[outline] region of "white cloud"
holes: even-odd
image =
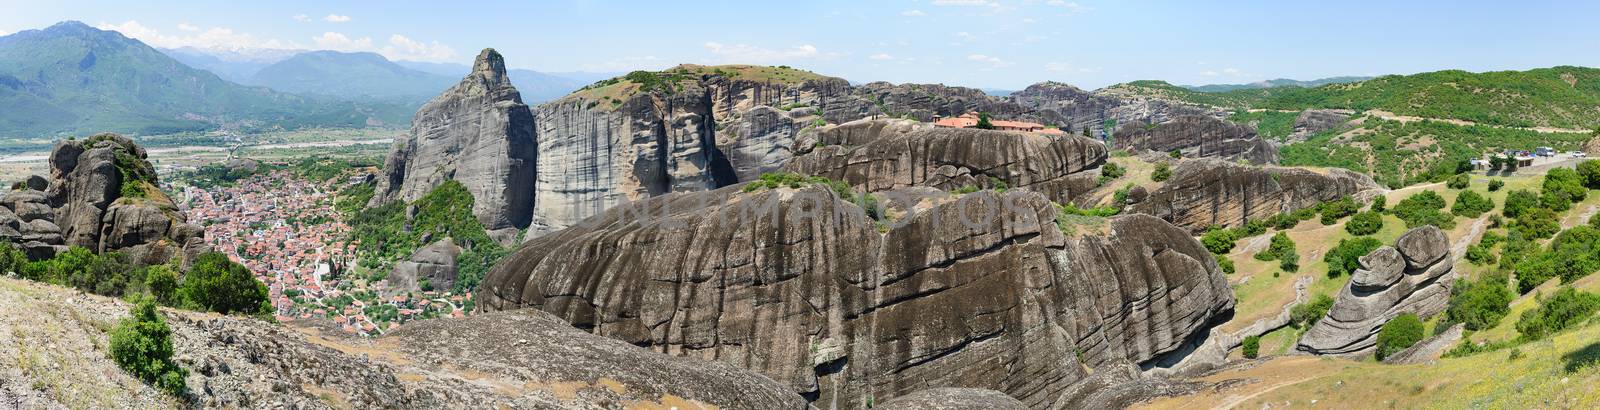
[[[379,51],[389,59],[434,62],[444,62],[451,61],[456,55],[455,50],[436,41],[425,43],[397,34],[393,34],[388,40],[388,44]]]
[[[200,28],[196,26],[189,24],[187,22],[178,24],[177,28],[182,31],[195,32],[200,30]]]
[[[350,52],[361,51],[373,51],[372,41],[370,37],[365,37],[353,39],[341,33],[335,32],[326,32],[321,35],[312,37],[313,42],[317,48],[321,49]]]
[[[909,10],[901,12],[900,15],[910,17],[916,17],[927,16],[922,10],[913,10]]]
[[[813,45],[801,45],[779,50],[769,49],[743,44],[727,45],[716,42],[707,42],[703,46],[715,56],[714,60],[723,63],[766,63],[806,59],[830,58],[838,56],[833,53],[822,53]]]
[[[131,20],[120,24],[99,23],[96,28],[119,32],[128,37],[136,39],[156,47],[167,48],[191,47],[236,50],[248,48],[261,48],[276,49],[303,48],[296,44],[275,39],[266,39],[257,37],[247,33],[239,33],[224,27],[213,27],[202,30],[197,26],[192,30],[181,27],[179,29],[192,34],[169,35],[135,21]]]
[[[1233,76],[1237,76],[1241,74],[1241,71],[1235,68],[1225,68],[1222,73]]]
[[[351,21],[351,18],[349,16],[334,14],[330,14],[322,18],[323,21],[335,23],[342,23]]]
[[[1065,9],[1070,13],[1078,13],[1088,11],[1090,9],[1075,2],[1060,0],[1050,0],[1045,3],[1050,6],[1060,7]]]
[[[967,56],[967,60],[972,61],[986,63],[992,68],[1000,68],[1012,66],[1013,63],[1005,61],[997,57],[984,55],[985,54],[972,54]]]
[[[998,6],[998,2],[987,0],[934,0],[931,4],[938,6]]]
[[[9,32],[5,30],[1,29],[0,30],[0,36],[4,36],[9,34]]]
[[[299,14],[292,17],[294,20],[300,22],[311,22],[312,20],[309,15],[303,14]]]
[[[894,60],[894,56],[884,53],[877,53],[879,54],[874,54],[868,57],[869,59],[879,61],[885,61]]]
[[[964,31],[954,33],[954,36],[958,37],[964,41],[969,42],[976,40],[976,36],[971,33]]]

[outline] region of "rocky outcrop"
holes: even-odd
[[[669,357],[622,342],[585,333],[546,313],[528,310],[413,322],[375,339],[342,337],[338,331],[284,326],[249,318],[164,309],[160,312],[171,330],[175,362],[187,370],[185,403],[145,384],[117,366],[105,352],[109,336],[105,330],[127,315],[128,306],[120,301],[35,282],[0,278],[0,312],[38,312],[0,315],[0,328],[6,329],[7,343],[0,343],[0,362],[29,364],[0,367],[0,403],[19,408],[295,408],[463,409],[468,408],[539,409],[685,408],[802,409],[806,401],[764,375],[722,363]]]
[[[457,260],[463,249],[455,244],[452,239],[447,238],[416,250],[408,259],[396,263],[386,279],[385,288],[393,291],[407,292],[424,290],[421,285],[424,280],[429,284],[429,289],[452,289],[458,275]]]
[[[146,159],[146,152],[127,138],[113,134],[100,134],[81,140],[69,139],[57,143],[50,157],[51,177],[46,184],[44,178],[32,177],[17,189],[0,196],[0,238],[19,246],[33,259],[49,258],[71,246],[83,247],[98,253],[119,252],[135,264],[158,264],[176,260],[182,263],[205,249],[202,228],[188,223],[173,201],[158,188],[154,168]]]
[[[1020,401],[997,391],[984,389],[956,388],[932,388],[918,391],[886,401],[871,408],[887,410],[954,410],[977,409],[1006,410],[1022,410],[1027,408]]]
[[[1185,115],[1166,123],[1145,125],[1129,124],[1118,129],[1112,142],[1116,148],[1136,151],[1150,151],[1162,153],[1180,152],[1184,158],[1218,158],[1232,160],[1245,160],[1255,164],[1276,163],[1278,158],[1276,147],[1260,137],[1254,129],[1229,121],[1207,116]]]
[[[1074,132],[1088,128],[1095,137],[1114,134],[1124,125],[1162,124],[1184,116],[1207,116],[1220,119],[1226,117],[1227,113],[1218,109],[1151,98],[1132,98],[1100,92],[1089,92],[1067,84],[1052,82],[1046,82],[1032,85],[1011,95],[1009,99],[1017,104],[1031,109],[1030,117],[1061,126]],[[1105,129],[1111,124],[1116,129]]]
[[[785,166],[785,170],[843,181],[855,188],[875,192],[915,186],[928,187],[949,191],[964,187],[987,188],[1022,188],[1041,193],[1051,200],[1062,203],[1071,202],[1098,186],[1096,169],[1104,163],[1108,155],[1103,144],[1088,138],[1074,136],[1050,137],[1021,133],[969,129],[934,128],[919,122],[904,120],[863,120],[841,125],[824,127],[802,135],[796,143],[798,155]]]
[[[1263,220],[1277,214],[1291,212],[1345,196],[1354,196],[1361,200],[1382,190],[1369,176],[1342,169],[1310,170],[1295,168],[1250,166],[1214,159],[1183,160],[1175,167],[1173,177],[1142,202],[1132,204],[1128,209],[1132,212],[1154,215],[1195,232],[1200,232],[1213,225],[1227,227],[1238,226],[1249,220]]]
[[[1079,363],[1091,366],[1118,361],[1142,364],[1160,361],[1232,310],[1233,298],[1212,257],[1188,233],[1152,217],[1136,215],[1054,222],[1056,210],[1043,195],[1025,190],[982,191],[918,207],[894,221],[875,221],[825,186],[743,192],[739,185],[708,192],[668,194],[609,210],[576,227],[531,240],[494,267],[479,289],[479,307],[493,311],[530,307],[550,312],[582,329],[672,355],[722,361],[761,372],[815,401],[853,408],[939,386],[998,390],[1034,408],[1048,407],[1065,387],[1087,375]]]
[[[499,231],[495,237],[515,237],[515,230],[528,227],[533,213],[537,148],[535,118],[507,76],[502,57],[492,49],[485,49],[477,58],[472,71],[463,80],[420,108],[415,116],[409,133],[396,141],[385,162],[384,176],[379,178],[372,205],[396,200],[415,201],[446,180],[460,181],[474,197],[473,215],[490,231]]]
[[[1443,231],[1430,225],[1410,230],[1400,236],[1394,246],[1383,246],[1358,259],[1360,267],[1338,296],[1329,312],[1306,332],[1295,348],[1299,351],[1323,355],[1357,356],[1371,353],[1376,347],[1377,334],[1382,326],[1395,317],[1408,312],[1426,318],[1442,311],[1447,307],[1454,275],[1448,240]]]
[[[1317,133],[1343,126],[1355,112],[1349,110],[1331,109],[1310,109],[1300,112],[1293,125],[1293,130],[1288,139],[1287,143],[1302,142]]]

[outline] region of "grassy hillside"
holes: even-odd
[[[29,137],[114,131],[138,134],[162,134],[227,127],[241,129],[293,129],[312,126],[356,127],[405,123],[412,113],[406,107],[382,104],[359,104],[298,96],[229,83],[208,72],[188,67],[155,49],[114,32],[98,30],[78,22],[64,22],[42,30],[30,30],[0,38],[0,137]]]
[[[1120,94],[1154,97],[1227,108],[1258,108],[1284,110],[1298,110],[1312,108],[1338,108],[1360,110],[1382,110],[1409,116],[1472,121],[1480,124],[1522,127],[1548,127],[1589,129],[1600,128],[1600,69],[1568,66],[1523,71],[1502,71],[1478,73],[1452,70],[1406,75],[1389,75],[1355,83],[1327,85],[1313,88],[1285,87],[1234,90],[1222,92],[1201,92],[1159,81],[1139,81],[1111,86],[1104,91]]]
[[[1402,122],[1365,117],[1348,128],[1331,130],[1314,135],[1305,142],[1285,146],[1280,150],[1281,165],[1337,167],[1370,174],[1381,184],[1394,188],[1421,182],[1436,181],[1453,174],[1458,162],[1507,149],[1531,149],[1538,146],[1550,146],[1560,150],[1575,150],[1591,138],[1591,134],[1569,133],[1541,133],[1529,130],[1475,125],[1460,125],[1434,121]],[[1263,134],[1282,132],[1279,124],[1262,121]]]
[[[671,94],[681,89],[687,82],[696,81],[706,76],[714,75],[736,80],[783,84],[799,84],[809,81],[830,78],[809,71],[783,66],[730,65],[710,66],[683,64],[661,72],[635,71],[622,76],[600,81],[582,88],[568,96],[594,101],[606,102],[610,105],[620,105],[623,100],[638,93],[659,91]]]

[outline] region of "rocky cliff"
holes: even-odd
[[[459,83],[428,102],[414,116],[410,133],[396,141],[385,162],[384,176],[380,177],[372,205],[396,200],[415,201],[446,180],[460,181],[475,198],[473,213],[482,224],[498,238],[515,237],[515,230],[528,227],[532,215],[538,150],[534,117],[507,76],[502,56],[492,49],[485,49],[477,58],[471,72]]]
[[[1448,237],[1439,229],[1430,225],[1409,230],[1398,238],[1394,246],[1381,247],[1358,259],[1360,267],[1340,293],[1328,313],[1309,329],[1296,346],[1297,350],[1313,354],[1355,356],[1372,353],[1376,347],[1377,334],[1384,324],[1401,314],[1412,313],[1425,318],[1443,311],[1447,308],[1455,276]]]
[[[1135,98],[1108,93],[1086,91],[1070,85],[1056,82],[1046,82],[1032,85],[1008,97],[1015,104],[1031,109],[1031,117],[1049,122],[1077,132],[1087,127],[1095,137],[1113,134],[1124,126],[1135,124],[1162,124],[1183,116],[1207,116],[1220,119],[1226,117],[1227,113],[1217,109],[1152,98]],[[1117,128],[1107,129],[1108,125]]]
[[[1157,216],[1194,232],[1200,232],[1211,226],[1238,226],[1249,220],[1263,220],[1279,213],[1291,212],[1345,196],[1366,197],[1382,190],[1369,176],[1342,169],[1310,170],[1294,168],[1249,166],[1215,159],[1182,160],[1175,168],[1172,178],[1145,199],[1129,206],[1128,211]]]
[[[879,192],[914,186],[930,187],[950,191],[965,187],[982,188],[1023,188],[1043,194],[1053,202],[1068,203],[1098,186],[1096,169],[1104,163],[1107,155],[1104,145],[1092,139],[1074,136],[1050,137],[1032,134],[971,129],[934,128],[926,124],[908,120],[864,120],[816,129],[801,136],[796,145],[796,156],[783,168],[797,173],[827,177],[869,192]]]
[[[1150,151],[1161,153],[1180,152],[1183,158],[1218,158],[1232,160],[1244,160],[1254,164],[1276,163],[1278,158],[1277,148],[1260,137],[1255,130],[1247,126],[1208,116],[1184,115],[1162,124],[1128,124],[1117,131],[1111,143],[1117,148],[1138,151]]]
[[[1085,368],[1113,362],[1157,363],[1231,311],[1234,300],[1212,257],[1187,232],[1152,217],[1072,218],[1056,224],[1056,210],[1043,195],[1025,190],[985,191],[920,204],[892,221],[876,221],[826,186],[745,191],[740,185],[707,192],[666,194],[609,210],[580,225],[529,241],[491,270],[479,291],[480,306],[491,311],[532,307],[552,313],[582,329],[673,355],[721,361],[762,372],[816,402],[851,408],[933,387],[971,387],[1001,391],[1034,408],[1048,407],[1066,387],[1086,376]]]
[[[107,354],[108,330],[130,309],[124,302],[48,285],[0,277],[0,311],[35,313],[0,315],[0,329],[6,329],[7,342],[0,342],[0,397],[6,408],[248,408],[523,409],[701,408],[802,409],[806,402],[787,388],[762,375],[726,364],[669,357],[618,341],[584,333],[543,312],[529,310],[416,322],[376,339],[343,338],[336,330],[295,329],[254,319],[167,309],[160,312],[171,331],[175,361],[187,371],[188,395],[183,402],[157,391],[118,367]]]
[[[1303,142],[1314,134],[1342,126],[1349,121],[1354,111],[1334,109],[1311,109],[1300,112],[1293,124],[1293,130],[1287,142]]]
[[[203,229],[188,223],[174,202],[159,189],[154,168],[148,161],[144,150],[125,137],[113,134],[100,134],[81,140],[71,139],[58,142],[50,155],[51,179],[34,177],[0,197],[0,237],[20,246],[34,259],[49,258],[70,246],[79,246],[98,253],[120,252],[137,264],[160,264],[176,259],[180,263],[204,250]]]

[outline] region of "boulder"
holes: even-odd
[[[1346,124],[1354,112],[1350,110],[1334,109],[1309,109],[1301,112],[1297,117],[1293,125],[1293,130],[1286,143],[1303,142],[1312,135],[1324,131],[1337,128]]]
[[[1145,215],[1082,219],[1065,225],[1055,223],[1056,210],[1046,196],[1025,190],[981,191],[946,200],[896,208],[910,212],[893,220],[875,221],[823,185],[744,192],[738,185],[707,192],[669,194],[614,208],[576,226],[528,241],[491,270],[477,292],[481,309],[496,311],[529,307],[549,312],[581,329],[668,354],[726,362],[763,373],[813,401],[853,408],[930,388],[951,387],[994,389],[1035,408],[1049,407],[1062,388],[1086,376],[1083,367],[1118,361],[1140,364],[1164,361],[1231,311],[1234,301],[1213,257],[1186,231]]]
[[[415,201],[449,179],[460,182],[474,197],[473,215],[490,231],[514,231],[528,226],[532,216],[539,141],[536,137],[536,119],[506,74],[503,58],[494,49],[485,49],[477,56],[472,71],[457,84],[422,106],[413,118],[411,132],[397,140],[387,158],[370,206],[396,200]]]
[[[447,238],[416,250],[408,259],[396,263],[393,269],[386,279],[386,288],[394,292],[402,292],[421,291],[421,281],[427,280],[432,289],[451,289],[458,277],[457,260],[463,249],[454,243],[452,239]]]
[[[954,410],[977,409],[1004,410],[1025,410],[1024,404],[1016,399],[994,390],[965,388],[933,388],[918,391],[888,400],[872,408],[887,410]]]
[[[1382,247],[1359,259],[1360,267],[1350,283],[1344,287],[1327,314],[1313,325],[1300,340],[1295,349],[1318,355],[1363,356],[1375,351],[1377,334],[1384,324],[1400,314],[1411,313],[1425,318],[1443,311],[1448,305],[1451,287],[1455,278],[1448,246],[1434,246],[1449,242],[1443,231],[1431,225],[1412,229],[1401,235],[1395,247]],[[1412,261],[1428,261],[1420,266]]]
[[[1214,226],[1232,227],[1241,225],[1249,220],[1264,220],[1278,214],[1316,206],[1323,202],[1350,196],[1362,200],[1383,190],[1369,176],[1343,169],[1309,170],[1296,168],[1246,165],[1215,159],[1182,160],[1173,170],[1173,176],[1147,198],[1129,207],[1128,211],[1156,216],[1197,233]]]
[[[49,184],[49,180],[42,176],[36,175],[31,175],[22,182],[22,187],[29,190],[42,191],[48,189]]]

